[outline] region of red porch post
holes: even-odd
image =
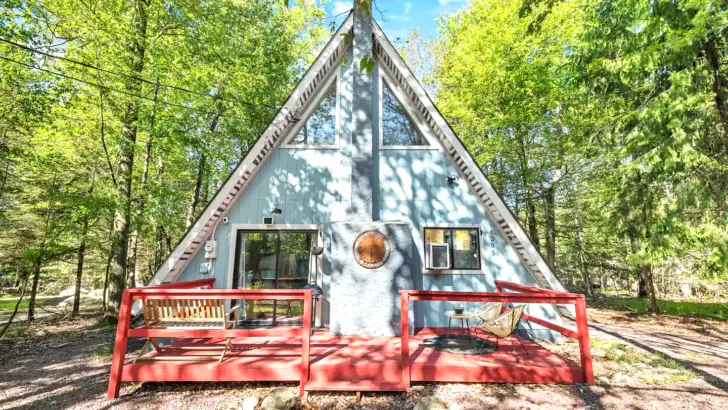
[[[300,396],[304,397],[306,384],[309,379],[310,365],[310,350],[311,328],[312,304],[313,290],[311,290],[306,292],[303,302],[304,307],[303,312],[302,344],[302,349],[300,369],[301,369],[300,392]]]
[[[579,295],[579,297],[575,304],[576,321],[581,360],[581,365],[583,372],[585,382],[590,384],[594,383],[594,380],[592,364],[592,358],[590,350],[590,343],[588,325],[587,320],[585,299],[583,295]]]
[[[402,382],[407,390],[409,391],[411,385],[409,343],[409,295],[407,291],[400,291],[400,318],[401,330],[400,328],[401,336],[401,358]]]
[[[129,290],[125,290],[122,295],[113,353],[111,369],[107,395],[108,399],[118,398],[120,389],[121,375],[127,348],[128,337],[127,333],[130,326],[130,318],[131,314],[132,298]]]

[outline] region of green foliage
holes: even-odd
[[[370,74],[374,71],[375,66],[375,62],[373,57],[371,56],[364,56],[360,61],[360,70],[366,72]]]
[[[133,153],[131,219],[138,250],[135,260],[140,283],[146,281],[185,230],[188,213],[194,218],[212,197],[233,167],[244,157],[324,43],[323,11],[313,0],[303,0],[290,7],[276,0],[203,2],[182,0],[163,2],[138,1],[81,3],[65,0],[4,2],[0,7],[0,37],[68,60],[48,57],[0,41],[0,77],[0,251],[0,272],[21,277],[31,273],[37,261],[41,267],[40,291],[54,292],[72,286],[85,219],[89,221],[84,269],[84,288],[102,288],[109,249],[109,232],[115,212],[125,205],[117,190],[120,161],[120,140],[124,123],[132,123],[137,130]],[[129,60],[136,58],[134,44],[144,44],[142,75],[129,77]],[[147,9],[147,30],[143,39],[133,34],[139,6]],[[129,106],[138,107],[139,115],[130,122],[127,117]],[[201,176],[200,193],[195,194],[195,181]],[[190,209],[196,194],[197,206]]]
[[[12,311],[15,307],[17,303],[17,300],[11,300],[9,299],[5,300],[1,300],[0,298],[0,312],[5,311]],[[28,303],[27,300],[23,300],[20,305],[20,309],[28,308],[27,307]]]
[[[586,281],[618,281],[623,288],[645,267],[659,276],[686,276],[725,282],[728,277],[728,107],[725,101],[726,10],[718,3],[701,0],[685,1],[584,0],[573,2],[504,2],[480,0],[471,2],[470,8],[440,19],[441,39],[433,45],[438,104],[496,187],[504,196],[543,253],[548,255],[550,246],[557,256],[552,262],[563,281],[589,287]],[[549,235],[555,235],[554,245],[549,245]],[[550,211],[556,220],[550,227]]]
[[[696,302],[659,300],[658,304],[662,313],[680,316],[704,318],[723,320],[728,320],[728,304],[724,303],[710,303]],[[607,299],[602,303],[616,308],[638,313],[643,313],[647,312],[647,306],[645,301],[640,299],[618,299]]]

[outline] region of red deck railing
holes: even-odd
[[[313,290],[281,290],[277,289],[249,290],[212,289],[214,278],[194,281],[160,285],[123,291],[108,389],[108,398],[118,397],[123,374],[128,337],[191,338],[281,337],[301,337],[300,386],[300,394],[304,395],[311,370],[310,356],[312,297]],[[199,329],[130,327],[133,302],[144,300],[181,300],[185,299],[220,300],[303,300],[303,326],[266,329]],[[495,281],[498,292],[461,292],[404,290],[400,291],[401,327],[401,380],[404,388],[409,389],[411,384],[409,318],[409,301],[420,301],[498,302],[524,304],[542,303],[560,305],[575,305],[576,321],[576,331],[524,313],[521,319],[532,322],[571,338],[578,339],[581,359],[580,372],[575,380],[593,383],[593,373],[584,295],[548,290],[502,281]],[[181,366],[179,372],[192,371]]]
[[[305,385],[309,378],[312,299],[313,290],[295,290],[271,289],[249,290],[212,289],[213,279],[184,282],[132,289],[128,289],[123,292],[116,334],[107,396],[115,399],[119,394],[121,379],[129,337],[192,338],[221,338],[275,336],[302,337],[300,371],[301,395],[305,390]],[[303,326],[267,329],[157,329],[142,327],[130,328],[132,303],[136,300],[182,300],[185,299],[210,300],[303,300]],[[204,287],[207,289],[192,289]]]
[[[571,338],[577,339],[579,343],[583,382],[590,383],[594,382],[584,295],[543,289],[502,281],[495,281],[498,292],[463,292],[441,291],[400,290],[400,314],[402,383],[409,389],[411,382],[410,372],[409,329],[409,301],[448,301],[471,302],[496,302],[526,304],[542,303],[564,305],[575,305],[577,331],[572,330],[524,313],[521,319],[532,322]],[[511,290],[519,293],[502,292],[506,289]]]

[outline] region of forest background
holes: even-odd
[[[563,283],[592,296],[645,297],[648,309],[658,311],[657,299],[695,299],[723,301],[728,297],[728,103],[726,93],[727,2],[705,0],[472,0],[457,12],[439,18],[439,36],[424,36],[415,29],[406,37],[392,40]],[[100,289],[106,311],[113,317],[123,289],[145,283],[247,152],[332,33],[335,16],[327,16],[321,1],[237,0],[5,0],[0,3],[0,288],[10,297],[27,293],[28,320],[34,319],[37,297],[75,287],[73,312],[77,312],[83,289]],[[387,13],[375,7],[375,18],[387,19]]]

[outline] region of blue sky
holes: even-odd
[[[381,26],[390,40],[395,42],[398,36],[403,39],[414,28],[419,28],[424,38],[429,38],[437,35],[437,24],[434,20],[443,13],[452,13],[467,5],[467,0],[376,0],[376,5],[383,14],[387,21],[383,22],[382,17],[378,11],[374,9],[374,16]],[[333,16],[352,8],[354,0],[332,0],[326,6],[327,16]],[[343,20],[343,16],[336,19],[337,27]]]

